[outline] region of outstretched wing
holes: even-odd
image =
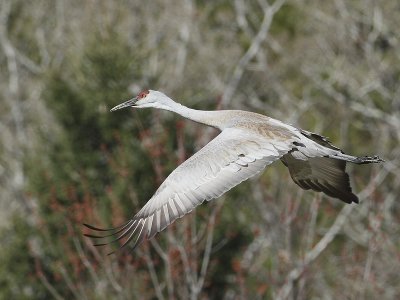
[[[126,224],[114,229],[99,229],[92,226],[86,225],[90,229],[102,231],[114,230],[116,232],[101,237],[88,234],[86,236],[97,238],[116,236],[115,241],[126,238],[121,248],[136,237],[133,248],[137,246],[145,239],[149,239],[162,230],[177,219],[192,211],[197,206],[204,202],[218,197],[238,184],[261,171],[268,165],[290,151],[293,146],[290,142],[279,139],[266,139],[256,133],[252,134],[239,129],[228,128],[222,131],[219,135],[177,168],[170,174],[143,208],[130,220]]]
[[[322,192],[332,197],[337,198],[347,203],[358,202],[358,198],[352,191],[350,184],[349,175],[345,172],[346,165],[346,161],[323,157],[306,157],[294,149],[282,157],[282,161],[288,168],[293,181],[302,188],[306,190],[311,189],[318,192]],[[340,151],[340,149],[332,145],[325,137],[301,129],[301,133],[318,144],[331,149]]]

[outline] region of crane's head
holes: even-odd
[[[142,108],[152,107],[156,108],[167,109],[171,106],[171,103],[174,103],[173,100],[168,97],[164,94],[160,92],[152,90],[145,90],[140,92],[136,97],[122,103],[112,108],[111,111],[113,111],[127,107]]]

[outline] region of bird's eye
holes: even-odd
[[[137,99],[141,99],[146,97],[149,93],[149,90],[145,90],[141,92],[140,92],[137,97]]]

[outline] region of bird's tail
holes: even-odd
[[[350,162],[357,164],[362,164],[377,163],[384,162],[384,160],[380,158],[380,157],[376,155],[374,156],[366,156],[358,157],[345,154],[338,151],[339,152],[329,155],[330,158],[342,160]]]
[[[321,153],[325,153],[324,157],[341,160],[357,164],[361,164],[378,163],[385,161],[378,156],[366,156],[358,157],[350,155],[345,154],[337,147],[331,144],[331,143],[327,138],[317,134],[300,129],[301,133],[306,139],[302,139],[303,144],[311,147],[300,148],[299,150],[305,155],[310,157],[317,156],[321,155]],[[315,144],[309,144],[310,140]],[[304,152],[307,151],[308,153]]]

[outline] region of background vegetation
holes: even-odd
[[[400,5],[396,0],[372,1],[243,0],[193,1],[125,1],[3,0],[0,4],[0,229],[0,299],[308,299],[394,299],[400,297],[400,94]],[[218,200],[202,206],[133,253],[124,252],[116,256],[105,256],[118,245],[98,249],[82,236],[82,222],[105,226],[117,225],[131,216],[146,202],[165,177],[179,164],[215,136],[216,132],[180,118],[170,113],[152,110],[109,112],[111,107],[131,97],[144,88],[160,90],[188,106],[200,109],[242,109],[256,111],[325,135],[347,152],[358,155],[379,154],[387,160],[382,165],[349,167],[353,185],[361,200],[360,205],[347,205],[319,194],[303,191],[292,182],[287,171],[279,162],[270,167],[264,174],[237,187]]]

